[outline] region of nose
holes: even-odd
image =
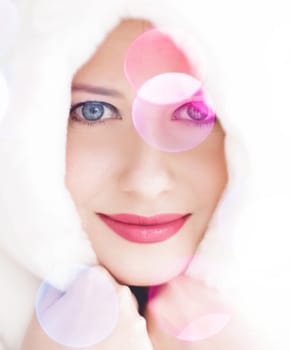
[[[152,147],[139,138],[138,142],[130,145],[130,151],[125,153],[127,154],[125,164],[119,176],[119,184],[121,191],[140,198],[153,200],[160,196],[169,192],[172,190],[174,181],[174,176],[172,167],[169,161],[170,154],[158,150]]]

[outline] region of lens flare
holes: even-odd
[[[85,347],[92,346],[100,342],[109,336],[113,331],[117,322],[119,311],[119,306],[118,297],[114,287],[105,274],[96,267],[92,268],[83,267],[77,270],[77,277],[65,291],[59,290],[55,288],[45,280],[42,283],[38,291],[35,305],[37,318],[44,332],[52,339],[56,342],[64,346],[71,347]],[[53,280],[51,275],[48,280]]]
[[[148,307],[154,320],[161,329],[172,336],[182,341],[193,342],[207,339],[217,334],[224,329],[229,322],[232,316],[229,307],[225,305],[216,291],[207,287],[200,281],[184,275],[181,275],[165,284],[152,287],[149,292],[149,296]]]
[[[133,123],[136,129],[143,140],[152,146],[166,152],[177,152],[189,150],[197,146],[207,138],[213,128],[216,117],[208,97],[201,89],[201,83],[193,77],[183,73],[166,73],[154,77],[147,81],[139,90],[137,96],[133,102],[132,113]]]
[[[149,79],[157,75],[165,73],[176,72],[194,75],[195,69],[188,59],[184,52],[177,45],[169,35],[155,28],[154,29],[148,30],[135,39],[128,49],[124,64],[124,71],[127,79],[134,89],[137,90]]]

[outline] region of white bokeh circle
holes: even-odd
[[[0,124],[6,112],[9,102],[10,96],[8,87],[7,82],[3,74],[0,71]]]
[[[9,0],[0,0],[0,58],[8,50],[13,46],[14,42],[19,31],[20,25],[20,16],[16,4]]]

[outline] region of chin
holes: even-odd
[[[163,284],[176,277],[185,271],[188,265],[188,259],[182,259],[178,264],[174,264],[174,267],[171,268],[167,265],[162,268],[162,264],[154,264],[156,265],[151,267],[147,266],[138,266],[133,264],[130,266],[124,266],[110,264],[110,266],[102,265],[107,268],[114,278],[121,284],[131,286],[149,286]]]

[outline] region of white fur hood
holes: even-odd
[[[78,215],[64,183],[65,169],[66,121],[70,104],[71,80],[74,73],[90,57],[109,31],[124,17],[147,18],[157,26],[176,27],[190,32],[202,48],[205,60],[204,84],[210,92],[218,115],[226,133],[225,147],[229,176],[229,184],[211,222],[206,235],[198,248],[197,255],[203,257],[209,262],[203,270],[193,272],[210,286],[216,287],[241,313],[263,344],[263,349],[277,350],[290,348],[288,315],[290,311],[290,257],[288,246],[290,231],[288,212],[290,208],[289,161],[290,140],[289,136],[290,118],[288,103],[290,68],[290,42],[287,36],[290,30],[286,4],[281,0],[267,1],[155,0],[17,0],[9,3],[19,14],[18,28],[9,44],[0,45],[0,348],[17,350],[32,313],[35,293],[42,279],[56,266],[68,267],[73,263],[94,265],[97,259],[86,234],[82,229]],[[8,16],[4,12],[7,1],[0,1],[0,21]],[[7,21],[5,29],[1,27],[0,40],[4,40],[10,29]],[[69,278],[64,275],[62,280],[53,281],[57,285],[62,286]]]

